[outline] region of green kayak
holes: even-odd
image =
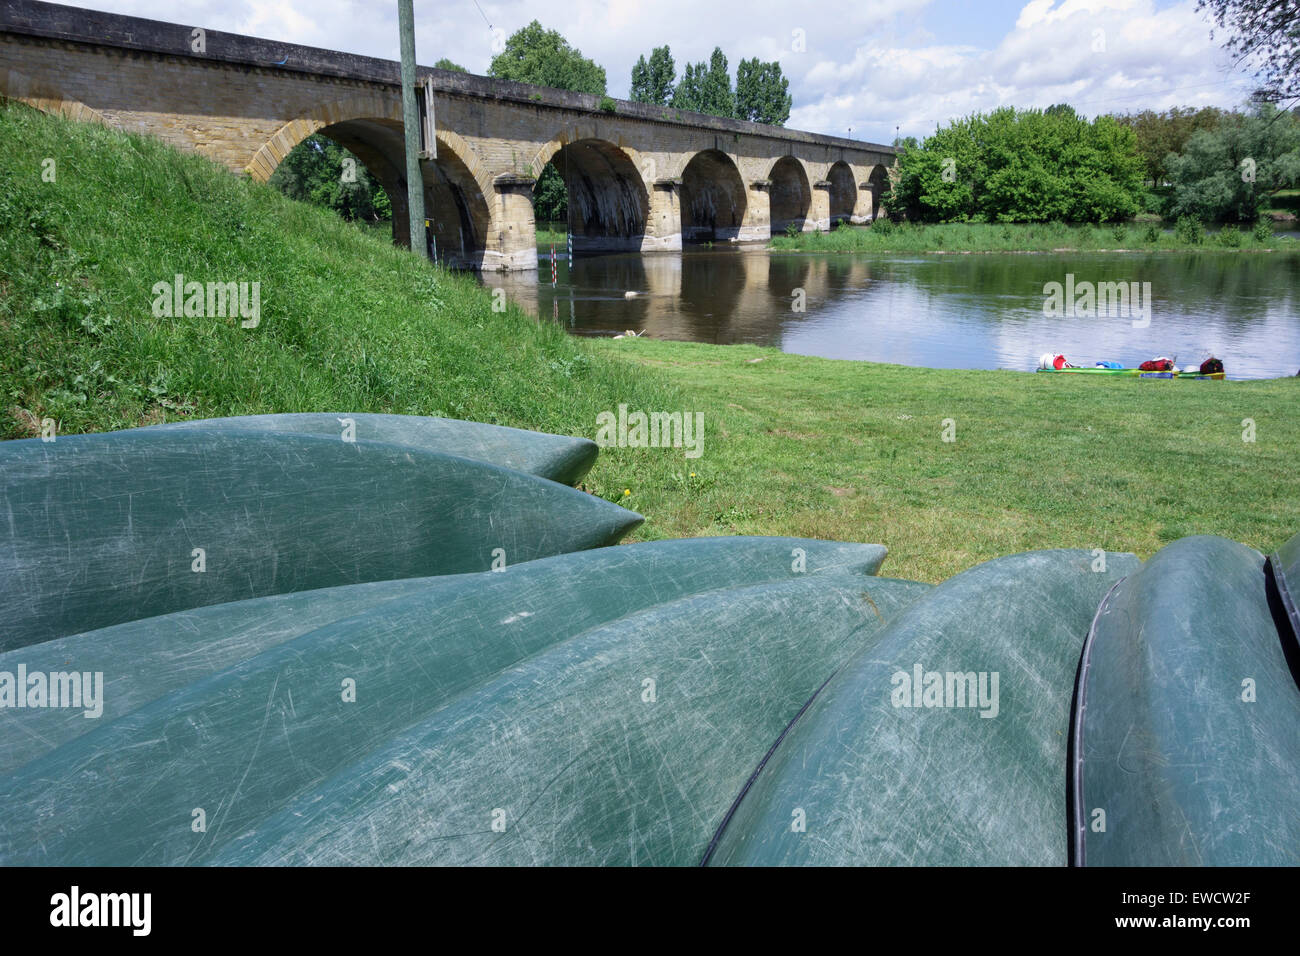
[[[587,473],[597,457],[598,447],[588,439],[553,435],[469,421],[419,416],[341,412],[323,413],[278,414],[195,420],[150,426],[150,430],[187,429],[254,431],[328,436],[341,440],[383,442],[478,460],[572,485]]]
[[[1081,647],[1098,603],[1119,577],[1137,568],[1137,558],[1126,554],[1106,554],[1104,567],[1087,551],[1042,551],[995,559],[951,578],[920,598],[842,667],[783,738],[720,834],[710,863],[738,865],[1063,865],[1067,862],[1066,755],[1072,689]]]
[[[1133,866],[1208,865],[1297,865],[1300,855],[1300,696],[1267,597],[1262,555],[1248,547],[1221,538],[1201,536],[1181,539],[1165,547],[1114,589],[1099,609],[1083,657],[1076,696],[1072,773],[1074,862],[1080,865]]]
[[[790,538],[732,537],[643,543],[541,559],[501,572],[385,581],[291,593],[176,612],[0,653],[0,673],[103,672],[105,681],[96,719],[84,719],[84,708],[35,708],[10,711],[6,716],[12,732],[0,736],[0,774],[9,771],[168,694],[333,623],[364,614],[395,599],[411,597],[423,603],[440,601],[482,614],[496,605],[516,604],[529,644],[516,637],[515,649],[533,647],[543,633],[536,628],[545,622],[558,630],[592,626],[651,605],[718,588],[746,586],[832,572],[874,576],[886,552],[882,546]],[[396,653],[402,654],[406,639],[400,633],[393,638]],[[594,584],[573,588],[574,577]]]
[[[665,542],[567,555],[484,574],[445,577],[344,618],[329,621],[208,675],[160,653],[146,687],[127,681],[117,716],[75,737],[53,725],[65,741],[0,777],[0,864],[163,865],[206,862],[233,840],[230,853],[259,854],[296,814],[257,835],[270,817],[308,791],[340,778],[346,785],[379,783],[380,811],[403,821],[381,841],[354,848],[355,860],[389,860],[437,829],[474,812],[464,804],[440,821],[428,819],[419,801],[484,790],[496,792],[474,840],[484,850],[494,806],[522,818],[526,795],[582,792],[592,802],[587,828],[572,829],[554,859],[587,851],[607,811],[663,827],[667,839],[688,821],[655,808],[659,799],[686,799],[668,781],[673,770],[716,792],[716,811],[689,828],[707,834],[776,731],[844,656],[927,586],[870,578],[883,552],[878,546],[827,545],[790,539],[708,539]],[[452,734],[459,756],[455,765],[384,756],[410,727]],[[609,817],[610,852],[639,852]],[[404,787],[393,774],[435,775],[428,789]],[[161,619],[134,646],[168,638],[170,620]],[[647,677],[658,683],[658,708],[642,705]],[[439,840],[450,859],[470,844]],[[635,767],[641,782],[611,785]],[[374,757],[376,773],[347,769]],[[533,820],[564,810],[538,805]],[[639,720],[648,727],[640,743],[631,737]],[[204,815],[204,830],[192,828],[196,807]],[[237,627],[253,618],[243,612],[227,621]],[[523,859],[530,844],[507,841]]]
[[[319,436],[194,428],[146,429],[0,443],[0,569],[0,651],[159,614],[248,598],[371,581],[474,571],[615,543],[643,519],[624,508],[545,479],[442,453],[376,442],[350,442]]]

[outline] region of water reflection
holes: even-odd
[[[1197,363],[1211,353],[1223,359],[1232,379],[1294,375],[1300,366],[1300,254],[1218,254],[920,255],[874,256],[774,254],[754,249],[712,249],[650,255],[612,255],[557,262],[557,282],[552,286],[550,261],[544,261],[538,274],[499,274],[483,276],[532,313],[558,321],[577,334],[608,335],[634,328],[656,338],[725,344],[746,343],[774,346],[793,353],[931,367],[1033,369],[1043,352],[1062,352],[1079,365],[1106,358],[1132,365],[1156,355],[1174,355],[1180,364]],[[1044,316],[1044,284],[1065,281],[1068,272],[1079,282],[1150,282],[1152,311],[1149,327],[1134,327],[1140,316]]]

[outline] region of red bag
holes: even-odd
[[[1171,371],[1174,367],[1172,360],[1165,358],[1160,358],[1143,362],[1138,368],[1142,371]]]

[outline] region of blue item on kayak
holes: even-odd
[[[1095,363],[1095,367],[1111,369],[1121,369],[1124,367],[1121,363],[1112,361],[1099,361]]]

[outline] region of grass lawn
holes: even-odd
[[[276,412],[341,411],[442,415],[595,438],[598,413],[619,408],[703,413],[703,455],[687,460],[681,449],[606,449],[583,487],[647,516],[635,539],[732,534],[783,534],[885,543],[891,550],[886,573],[935,582],[989,557],[1035,548],[1070,546],[1150,553],[1179,536],[1211,531],[1271,550],[1300,528],[1300,378],[1258,382],[1103,381],[1007,372],[927,370],[799,357],[754,347],[575,338],[510,306],[500,313],[475,279],[430,267],[372,230],[350,224],[155,141],[4,105],[0,120],[0,438],[28,437],[50,416],[63,434],[121,428],[173,419]],[[261,322],[251,330],[234,318],[154,317],[152,287],[178,273],[193,281],[261,282]],[[53,183],[41,177],[45,157],[57,160]],[[1255,422],[1256,442],[1241,441],[1246,418]],[[955,424],[955,441],[942,441],[945,418]]]
[[[1217,533],[1267,551],[1300,530],[1300,379],[1241,382],[1154,380],[1098,381],[999,371],[930,370],[794,356],[756,347],[657,342],[642,338],[599,342],[600,349],[629,358],[675,385],[705,417],[703,456],[690,463],[677,450],[606,449],[597,470],[603,482],[631,486],[633,505],[651,518],[637,536],[650,537],[728,533],[779,534],[872,541],[888,545],[887,574],[936,581],[993,556],[1037,548],[1072,547],[1133,551],[1144,557],[1181,535]],[[1255,421],[1255,442],[1243,442],[1243,418]],[[658,457],[676,459],[668,474],[646,460]],[[945,418],[955,422],[955,442],[942,441]]]
[[[842,225],[830,232],[812,232],[773,236],[770,247],[780,251],[831,252],[1028,252],[1125,250],[1204,251],[1259,251],[1298,248],[1294,238],[1273,235],[1270,223],[1257,233],[1252,229],[1229,227],[1206,233],[1200,241],[1189,242],[1153,223],[1104,225],[947,223],[943,224],[881,223],[870,227]]]

